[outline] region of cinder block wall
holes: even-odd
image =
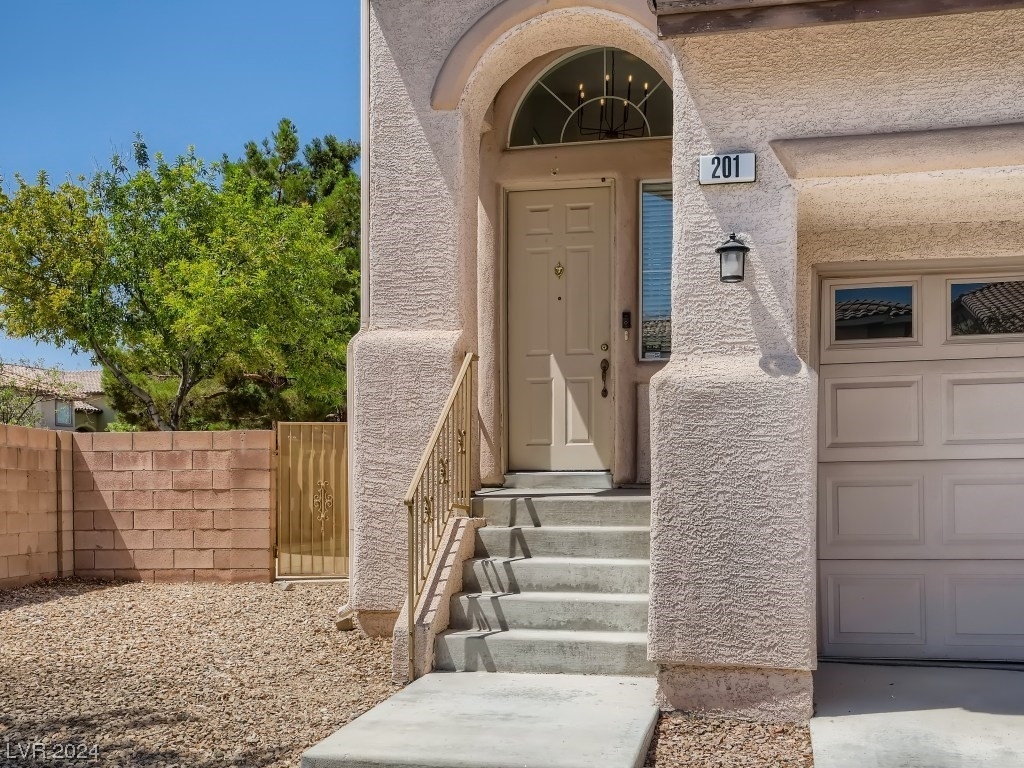
[[[273,515],[271,502],[273,433],[268,431],[239,432],[164,432],[75,434],[73,454],[74,480],[74,574],[84,577],[141,579],[147,581],[268,581],[273,577],[272,540]]]
[[[73,542],[71,504],[71,445],[70,434],[0,424],[0,589],[16,588],[42,579],[71,574]]]

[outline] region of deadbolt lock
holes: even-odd
[[[601,346],[601,350],[603,351],[607,351],[609,350],[609,346],[607,343],[603,343]]]

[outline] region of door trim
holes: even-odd
[[[617,214],[615,180],[610,177],[596,177],[592,179],[577,179],[561,181],[543,180],[501,184],[500,235],[498,254],[499,323],[500,387],[501,436],[502,454],[501,466],[503,474],[508,474],[510,453],[509,402],[508,325],[509,304],[508,289],[508,248],[509,194],[516,192],[575,189],[607,188],[609,192],[609,241],[610,245],[609,276],[609,303],[617,294],[617,247],[615,222]],[[613,389],[613,404],[611,424],[611,459],[608,471],[615,477],[618,413],[617,392]],[[614,355],[618,337],[614,327],[615,311],[610,314],[613,326],[610,330],[610,355]]]

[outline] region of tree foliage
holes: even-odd
[[[312,206],[322,215],[327,235],[357,264],[360,234],[360,182],[353,168],[360,155],[359,145],[351,141],[341,141],[332,135],[314,139],[301,149],[296,125],[284,117],[270,138],[258,143],[252,140],[245,145],[243,158],[228,164],[243,168],[269,185],[277,202],[293,206]]]
[[[291,192],[241,163],[206,164],[191,151],[171,162],[158,153],[152,161],[140,137],[135,144],[135,168],[131,171],[119,156],[87,183],[52,185],[42,172],[32,184],[17,176],[13,196],[0,192],[0,327],[9,334],[90,351],[103,366],[119,411],[149,428],[172,429],[201,425],[202,404],[215,401],[232,381],[265,381],[330,409],[343,402],[346,347],[358,309],[349,254],[330,235],[322,204],[285,205]]]

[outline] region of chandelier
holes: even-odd
[[[650,137],[652,133],[647,115],[650,96],[665,83],[660,79],[652,88],[650,82],[634,82],[634,75],[629,72],[616,72],[616,50],[606,48],[603,52],[604,67],[603,78],[595,92],[589,90],[585,82],[579,83],[575,108],[570,107],[570,114],[562,129],[561,142],[565,141],[566,132],[573,124],[583,140],[611,140]]]

